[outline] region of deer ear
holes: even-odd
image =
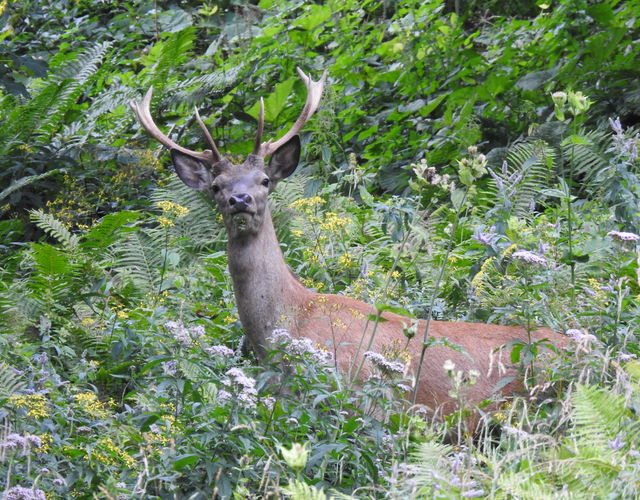
[[[294,135],[292,138],[276,150],[271,157],[265,170],[271,181],[275,183],[292,175],[298,165],[301,151],[300,135]]]
[[[201,161],[189,155],[172,148],[170,152],[173,164],[180,179],[188,186],[194,189],[201,190],[205,190],[210,188],[213,181],[213,176]]]

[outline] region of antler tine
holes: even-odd
[[[328,74],[326,69],[319,81],[315,82],[299,68],[297,68],[298,73],[305,84],[308,93],[306,102],[301,114],[290,130],[281,138],[275,142],[268,141],[261,144],[258,153],[253,152],[264,158],[274,153],[277,149],[299,133],[306,123],[311,117],[319,105],[326,80]]]
[[[220,154],[210,133],[206,127],[199,114],[197,107],[194,107],[195,111],[196,120],[207,140],[210,146],[213,157],[214,162],[218,162],[222,159],[222,155]]]
[[[197,152],[189,150],[180,146],[171,140],[163,133],[160,130],[154,122],[150,112],[150,106],[153,90],[152,85],[147,92],[142,102],[138,103],[134,101],[130,101],[130,106],[134,113],[137,120],[144,129],[154,138],[169,149],[175,149],[206,163],[211,164],[220,160],[214,157],[216,152],[220,156],[217,150],[214,152],[207,150],[201,152]]]
[[[252,154],[256,155],[260,155],[261,143],[263,134],[264,126],[264,111],[265,113],[264,105],[264,101],[262,97],[260,100],[260,111],[256,136],[254,145],[254,149]]]

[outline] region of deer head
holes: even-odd
[[[264,103],[262,99],[254,148],[242,165],[235,165],[220,154],[211,135],[195,109],[196,119],[211,148],[201,152],[191,151],[176,144],[160,131],[151,117],[150,106],[153,89],[151,86],[141,104],[132,101],[130,105],[138,121],[147,132],[170,150],[172,161],[178,176],[189,187],[208,192],[216,202],[221,212],[229,238],[237,238],[257,234],[261,229],[267,209],[267,198],[279,181],[288,177],[295,171],[299,161],[301,149],[299,133],[318,107],[327,75],[326,70],[319,81],[315,82],[298,68],[299,75],[307,87],[307,100],[300,116],[289,131],[279,140],[262,142],[264,126]],[[265,162],[270,155],[270,160]]]

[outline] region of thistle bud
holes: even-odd
[[[450,360],[446,360],[443,366],[444,370],[448,373],[446,374],[450,376],[453,374],[455,368],[455,364]]]
[[[578,115],[588,110],[591,104],[587,96],[585,96],[579,91],[574,93],[570,91],[568,95],[573,114],[577,116]]]
[[[289,451],[283,446],[280,447],[280,450],[284,459],[289,466],[297,472],[301,472],[305,467],[307,463],[309,451],[305,449],[307,443],[303,444],[295,443]]]
[[[559,91],[557,92],[552,93],[552,99],[555,105],[559,107],[563,107],[567,100],[567,94],[564,92]]]

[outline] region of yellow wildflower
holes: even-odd
[[[324,220],[320,222],[320,229],[326,231],[338,231],[339,229],[343,229],[352,221],[348,218],[343,218],[339,217],[336,213],[331,212],[327,212],[324,217]]]
[[[342,255],[339,260],[339,264],[342,266],[346,266],[350,267],[353,263],[351,254],[347,252]]]
[[[159,216],[158,221],[162,227],[167,228],[175,225],[172,221],[165,217],[160,217]]]
[[[27,395],[11,396],[9,402],[20,409],[26,409],[28,416],[38,419],[47,417],[49,415],[46,409],[46,400],[43,395],[35,394]]]
[[[37,436],[40,438],[41,444],[39,451],[42,453],[48,453],[51,448],[51,446],[53,442],[53,437],[49,434],[41,434]]]
[[[156,204],[166,215],[170,216],[181,217],[185,216],[189,212],[188,208],[172,202],[165,200]]]
[[[507,257],[510,255],[517,249],[518,245],[517,244],[513,244],[505,250],[502,255],[503,258]]]
[[[392,277],[395,279],[399,279],[401,277],[401,273],[399,271],[395,270],[394,272],[393,270]]]
[[[307,213],[311,212],[310,208],[322,203],[325,201],[321,198],[316,196],[317,197],[306,198],[302,198],[295,201],[288,206],[294,209],[302,210]]]
[[[74,401],[78,407],[83,410],[89,415],[100,419],[107,417],[107,413],[102,402],[97,398],[96,393],[88,392],[86,393],[81,393],[74,396]]]

